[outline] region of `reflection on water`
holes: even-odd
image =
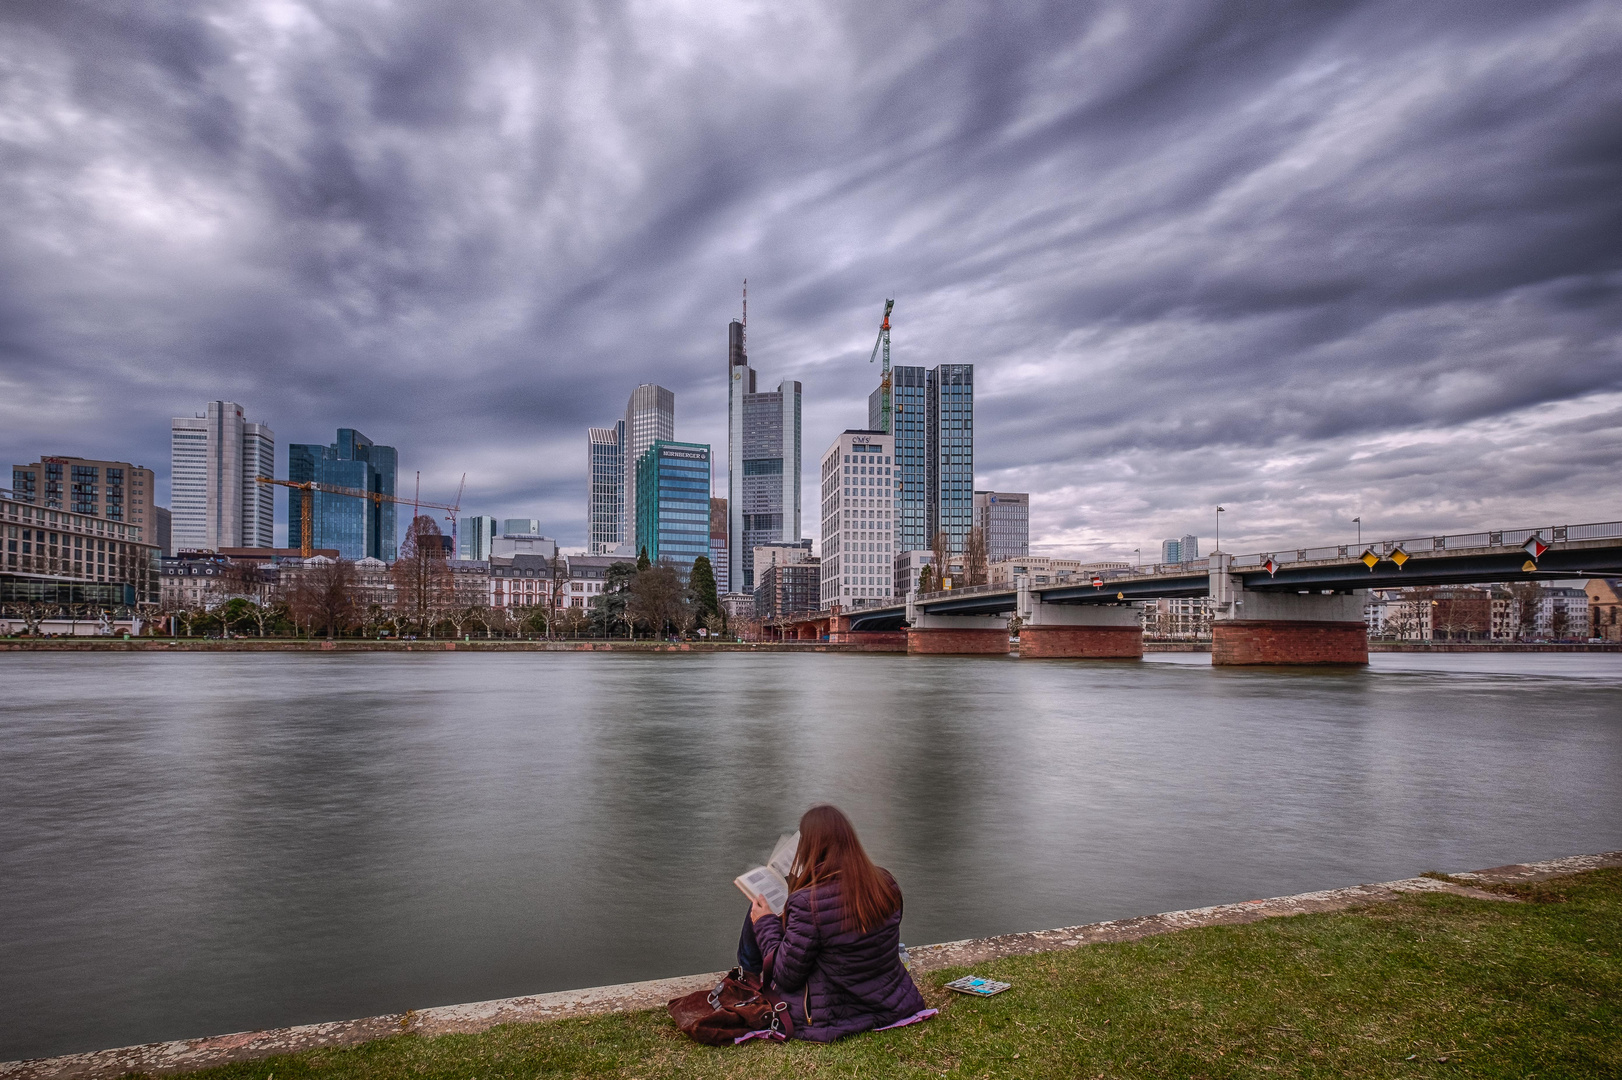
[[[807,655],[16,655],[5,658],[0,764],[0,1060],[411,1008],[725,967],[745,905],[730,883],[816,800],[841,804],[906,891],[905,939],[925,943],[1622,846],[1622,656],[1380,654],[1369,671],[1211,670],[1207,656],[1172,654],[1137,663]]]

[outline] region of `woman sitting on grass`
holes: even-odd
[[[754,900],[740,940],[739,963],[746,971],[759,972],[774,991],[787,1000],[795,1037],[826,1042],[867,1030],[901,1026],[932,1016],[899,957],[902,897],[894,878],[868,858],[848,817],[831,805],[810,808],[800,821],[800,838],[789,879],[790,894],[782,916],[774,916],[764,900]],[[763,957],[771,962],[763,972]]]

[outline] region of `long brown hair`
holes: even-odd
[[[804,814],[799,824],[800,838],[789,879],[791,892],[824,883],[837,876],[845,909],[844,930],[866,933],[891,916],[900,906],[900,894],[892,878],[876,866],[866,853],[849,818],[836,807],[824,804],[813,807]]]

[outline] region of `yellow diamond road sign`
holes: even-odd
[[[1379,560],[1379,556],[1375,554],[1372,550],[1366,550],[1360,558],[1360,561],[1368,567],[1372,571]]]
[[[1399,547],[1393,551],[1389,558],[1393,562],[1400,568],[1409,560],[1410,556]]]

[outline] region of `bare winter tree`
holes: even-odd
[[[296,622],[305,626],[307,633],[320,626],[330,639],[358,625],[360,614],[356,591],[356,574],[353,563],[347,559],[322,561],[301,571],[289,597],[289,606]]]
[[[455,590],[451,572],[447,565],[442,533],[432,517],[420,514],[409,527],[398,558],[392,565],[390,571],[395,587],[395,599],[399,612],[409,624],[414,625],[426,636],[431,636],[434,626],[441,621],[454,600]]]
[[[965,555],[965,574],[967,587],[987,584],[989,574],[987,545],[985,534],[982,528],[976,526],[971,529],[968,537]]]
[[[945,531],[941,530],[936,532],[932,540],[932,556],[935,569],[935,586],[937,590],[943,588],[945,579],[950,577],[950,550],[948,537]]]

